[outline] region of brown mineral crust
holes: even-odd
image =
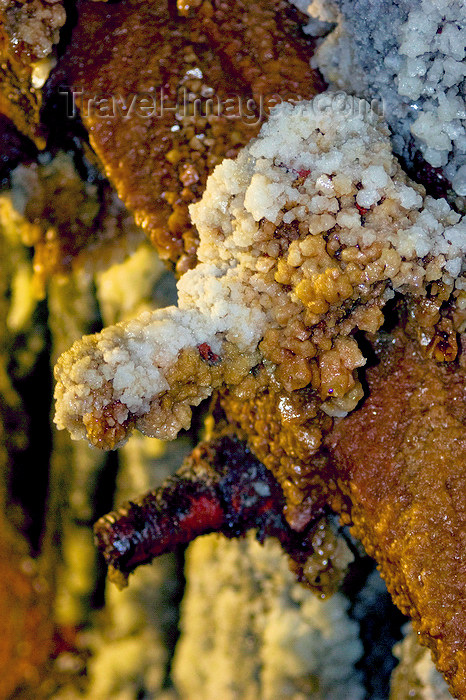
[[[398,330],[396,336],[374,342],[379,364],[367,371],[367,398],[363,406],[332,426],[330,417],[320,426],[325,450],[318,452],[321,440],[315,434],[313,445],[307,438],[310,425],[315,432],[318,401],[307,389],[288,393],[274,389],[258,372],[233,390],[221,394],[220,402],[229,419],[262,462],[274,473],[286,494],[286,519],[296,529],[316,515],[325,501],[342,514],[344,522],[352,522],[354,534],[378,563],[394,599],[403,612],[412,617],[424,643],[433,650],[437,665],[460,698],[466,697],[466,616],[464,605],[466,591],[465,532],[466,431],[465,348],[455,362],[446,362],[444,353],[433,359],[425,358],[425,351]]]
[[[438,364],[431,360],[422,359],[416,346],[399,336],[380,351],[380,364],[366,372],[370,393],[363,407],[338,423],[326,439],[341,491],[347,499],[345,520],[353,522],[353,532],[362,542],[367,552],[376,559],[395,602],[402,611],[412,617],[421,640],[431,648],[438,668],[443,672],[457,698],[466,698],[466,561],[465,557],[466,531],[466,429],[465,348],[458,362]]]
[[[55,84],[65,85],[78,92],[76,102],[94,149],[108,177],[138,222],[147,232],[163,259],[177,262],[180,273],[194,265],[198,239],[189,219],[188,204],[201,198],[208,174],[225,157],[233,157],[256,134],[265,115],[258,103],[251,109],[251,98],[276,91],[278,83],[286,78],[283,71],[292,69],[293,79],[284,97],[297,92],[307,99],[323,88],[305,55],[305,49],[311,45],[303,38],[286,37],[293,21],[284,8],[289,4],[278,0],[271,6],[264,2],[257,7],[239,2],[229,6],[206,3],[192,19],[181,18],[170,4],[131,0],[119,4],[81,3],[79,18],[69,49],[55,76]],[[241,36],[245,36],[250,58],[233,50]],[[278,51],[285,52],[287,69],[278,67]],[[224,39],[234,35],[234,43]],[[221,26],[215,25],[216,12]]]
[[[250,88],[254,98],[258,103],[262,97],[265,106],[271,105],[274,96],[280,101],[305,99],[324,89],[324,85],[317,74],[309,69],[309,62],[312,45],[302,32],[303,15],[290,3],[282,0],[260,1],[252,4],[246,0],[235,0],[234,4],[224,0],[213,0],[202,4],[193,10],[188,8],[183,14],[194,17],[209,38],[216,51],[228,59]],[[181,1],[178,6],[189,5]]]
[[[268,373],[263,367],[259,367],[237,387],[222,392],[219,401],[230,423],[237,426],[239,433],[248,443],[255,455],[273,474],[282,487],[286,501],[284,512],[287,520],[294,529],[300,531],[306,527],[310,520],[320,513],[326,501],[330,484],[326,458],[319,454],[323,433],[329,432],[334,420],[319,410],[320,401],[317,393],[309,388],[288,392],[270,380]]]
[[[25,553],[25,544],[18,535],[13,534],[6,523],[2,521],[0,544],[0,612],[2,623],[2,634],[0,640],[0,697],[5,699],[13,697],[13,693],[20,688],[36,687],[53,648],[52,596],[45,579],[38,574],[36,563]]]
[[[450,285],[440,284],[432,284],[425,297],[412,300],[407,303],[408,314],[405,329],[407,336],[418,344],[423,350],[424,356],[433,359],[437,362],[453,362],[458,354],[458,330],[463,328],[466,320],[466,312],[460,299],[458,290],[451,294],[452,290]]]
[[[66,15],[61,0],[50,1],[44,0],[24,0],[20,2],[8,0],[0,0],[0,62],[2,73],[0,84],[0,111],[14,122],[17,128],[36,143],[39,148],[45,148],[45,132],[40,122],[40,111],[42,104],[42,90],[33,86],[33,71],[35,61],[48,57],[59,38],[59,29],[65,23]]]
[[[187,204],[200,197],[209,171],[230,151],[233,156],[259,129],[239,123],[234,127],[224,119],[213,116],[198,120],[190,116],[181,121],[176,118],[175,110],[184,110],[184,90],[191,91],[195,82],[197,96],[201,96],[201,88],[225,95],[225,85],[215,56],[203,37],[189,41],[183,22],[172,17],[166,3],[149,3],[134,0],[110,6],[84,2],[80,8],[80,18],[65,60],[59,72],[63,82],[84,95],[77,99],[81,117],[89,133],[91,144],[100,160],[107,176],[115,186],[121,198],[134,213],[137,221],[147,232],[163,258],[175,261],[185,252],[191,259],[197,246],[197,236],[189,229]],[[131,108],[132,99],[139,100],[142,95],[155,101],[155,114],[150,117],[150,110],[143,111],[136,102]],[[93,103],[91,98],[104,96],[115,101],[107,112]],[[206,73],[206,66],[210,72],[207,80],[196,77]],[[200,133],[203,137],[195,139],[196,150],[189,144]]]
[[[83,421],[86,427],[89,442],[95,447],[102,449],[109,450],[114,449],[124,438],[127,432],[131,431],[135,421],[130,418],[121,423],[117,421],[115,417],[116,413],[122,409],[122,404],[118,400],[106,406],[101,412],[90,412],[83,417]]]
[[[42,149],[46,143],[40,132],[39,121],[39,115],[41,104],[40,92],[30,87],[31,72],[27,65],[23,64],[10,49],[9,40],[3,24],[3,19],[0,14],[0,64],[3,72],[0,88],[0,112],[13,121],[19,130],[31,138]]]

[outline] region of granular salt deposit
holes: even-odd
[[[332,416],[342,416],[355,407],[364,394],[356,371],[366,363],[354,337],[355,330],[374,332],[384,323],[382,309],[396,291],[414,298],[428,298],[438,315],[448,289],[456,305],[464,305],[464,257],[466,246],[466,225],[444,200],[434,200],[407,178],[392,153],[387,127],[365,101],[351,98],[337,104],[329,93],[308,102],[281,105],[236,160],[225,159],[210,176],[203,199],[190,209],[200,235],[197,268],[186,273],[178,283],[179,306],[151,312],[81,340],[59,359],[56,370],[57,426],[69,429],[74,438],[86,437],[99,446],[112,447],[124,441],[133,426],[154,437],[173,438],[182,427],[188,427],[192,409],[217,386],[240,382],[257,362],[265,362],[271,377],[289,392],[309,385],[320,396],[321,410]]]
[[[307,9],[313,18],[308,31],[317,35],[331,31],[319,47],[313,60],[331,85],[362,97],[379,100],[393,133],[392,141],[395,152],[412,165],[412,144],[419,150],[426,161],[435,168],[441,167],[457,195],[466,196],[466,113],[465,90],[466,4],[460,0],[385,0],[375,3],[370,0],[315,0],[311,3],[299,2],[301,9]],[[319,18],[327,24],[319,25]]]

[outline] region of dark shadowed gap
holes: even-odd
[[[21,334],[17,337],[12,351],[9,372],[14,388],[22,399],[22,406],[27,422],[27,446],[12,452],[13,465],[10,476],[9,491],[12,501],[20,506],[24,516],[20,529],[30,544],[34,555],[39,553],[45,526],[49,479],[49,468],[52,445],[52,438],[50,422],[50,413],[52,397],[52,382],[50,370],[50,334],[47,327],[48,315],[46,302],[40,302],[32,318],[32,330],[27,334]],[[35,349],[27,347],[40,337],[45,339],[44,345],[39,352],[31,369],[23,374],[19,358]]]

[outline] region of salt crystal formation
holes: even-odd
[[[260,545],[250,533],[243,539],[229,541],[217,534],[204,536],[190,545],[187,554],[187,590],[182,606],[181,637],[175,653],[174,672],[176,683],[182,697],[192,700],[230,700],[260,698],[264,700],[337,700],[341,698],[360,700],[366,695],[355,665],[362,653],[358,624],[347,616],[348,603],[340,592],[323,601],[296,582],[285,561],[278,543],[272,538]]]
[[[313,60],[333,86],[370,99],[375,98],[382,104],[385,116],[393,132],[393,145],[395,152],[411,163],[412,141],[427,162],[434,168],[441,167],[457,195],[466,196],[466,113],[465,90],[466,5],[460,0],[400,0],[396,3],[386,0],[375,3],[370,0],[333,0],[323,3],[319,0],[314,0],[307,9],[314,19],[308,30],[316,35],[336,26],[319,47]],[[316,19],[321,19],[326,25],[316,24]]]
[[[320,397],[322,411],[332,416],[342,416],[355,407],[364,394],[356,372],[366,362],[353,336],[355,330],[374,332],[383,324],[383,307],[396,291],[423,298],[429,286],[430,302],[438,313],[447,288],[461,307],[465,302],[464,255],[466,247],[466,224],[445,200],[434,200],[408,179],[393,156],[387,127],[364,100],[337,98],[331,92],[297,105],[283,104],[236,160],[225,159],[209,178],[203,199],[191,207],[191,215],[200,233],[199,264],[178,282],[178,306],[154,311],[82,339],[58,360],[56,371],[57,426],[69,429],[73,438],[87,437],[94,444],[108,449],[122,443],[134,426],[155,438],[171,439],[190,423],[191,409],[223,383],[233,385],[243,380],[253,365],[264,360],[272,379],[289,391],[310,385]]]

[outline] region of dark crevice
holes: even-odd
[[[94,522],[105,513],[112,509],[114,503],[114,499],[116,488],[116,482],[119,466],[119,455],[117,451],[113,451],[108,454],[103,467],[97,475],[93,499],[93,505],[92,522]],[[91,608],[99,609],[105,606],[105,593],[107,573],[107,566],[103,557],[100,553],[96,553],[96,562],[95,586],[90,599]],[[91,523],[88,528],[92,528]]]
[[[384,583],[377,572],[375,563],[368,555],[356,560],[344,582],[343,591],[350,601],[349,617],[357,622],[360,629],[360,637],[364,651],[361,659],[355,666],[361,672],[366,693],[365,700],[388,700],[390,693],[390,681],[391,675],[398,662],[392,651],[394,645],[404,637],[402,629],[408,620],[393,603]]]
[[[50,336],[47,327],[47,309],[45,301],[38,305],[32,321],[32,326],[37,334],[39,328],[41,337],[45,339],[44,346],[35,359],[34,365],[30,371],[23,375],[21,366],[13,359],[10,364],[9,373],[14,388],[21,398],[23,412],[28,418],[27,431],[27,446],[12,452],[12,467],[9,486],[9,492],[13,503],[21,508],[23,517],[20,529],[30,544],[33,554],[39,554],[42,537],[44,533],[47,508],[50,460],[52,448],[52,438],[50,422],[50,413],[52,397],[52,384],[50,372]],[[12,352],[12,359],[32,351],[27,344],[35,341],[25,334],[17,336]]]
[[[56,53],[58,59],[65,53],[66,49],[70,42],[73,30],[77,23],[78,19],[78,12],[76,4],[76,0],[65,0],[63,2],[66,14],[66,21],[60,31],[60,36],[58,44],[56,46]]]
[[[0,113],[0,140],[2,145],[0,155],[0,190],[5,189],[10,187],[11,181],[10,176],[12,171],[19,163],[26,164],[36,160],[38,151],[34,143],[28,138],[18,131],[12,121]]]

